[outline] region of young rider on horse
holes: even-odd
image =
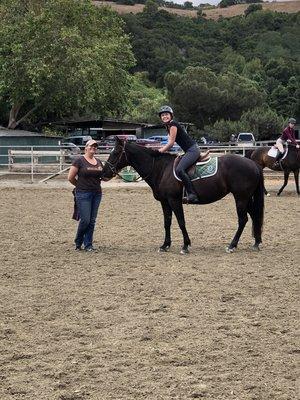
[[[159,111],[159,116],[161,120],[165,126],[168,134],[168,143],[158,150],[163,153],[171,149],[175,142],[180,146],[185,153],[184,155],[178,164],[175,171],[177,175],[182,181],[185,187],[187,194],[187,202],[196,204],[200,202],[193,188],[191,180],[189,176],[186,171],[190,166],[198,160],[200,156],[200,152],[199,148],[194,140],[189,136],[184,128],[177,122],[173,121],[173,111],[171,107],[167,106],[162,106]]]
[[[298,149],[300,147],[299,146],[296,141],[295,136],[295,132],[294,128],[296,123],[296,121],[294,118],[290,118],[288,122],[288,125],[284,130],[281,136],[277,139],[276,144],[277,149],[278,148],[279,152],[275,160],[274,166],[279,166],[279,161],[282,157],[284,153],[284,149],[283,145],[287,142],[293,143]]]

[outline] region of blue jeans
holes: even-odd
[[[79,212],[80,219],[78,227],[77,234],[75,240],[76,247],[81,247],[83,243],[85,248],[92,247],[93,241],[93,235],[97,216],[98,210],[101,200],[102,194],[98,192],[75,191],[76,201]]]

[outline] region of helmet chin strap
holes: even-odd
[[[169,125],[173,120],[173,118],[171,118],[170,121],[166,122],[165,125]]]

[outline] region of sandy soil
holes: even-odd
[[[95,243],[100,251],[96,254],[74,252],[72,245],[77,222],[71,220],[72,196],[69,189],[30,187],[0,187],[1,240],[0,245],[0,400],[17,399],[62,400],[151,399],[276,400],[293,400],[297,398],[296,384],[299,343],[297,339],[299,295],[299,198],[292,194],[278,198],[274,196],[267,198],[263,248],[261,252],[253,252],[250,248],[252,242],[250,225],[246,227],[237,253],[226,254],[224,248],[231,238],[236,227],[234,204],[231,196],[209,206],[185,206],[187,225],[193,245],[190,255],[180,256],[181,236],[176,223],[173,227],[173,245],[169,253],[161,254],[156,252],[163,239],[163,227],[160,206],[153,198],[149,189],[130,187],[105,188],[95,235]]]

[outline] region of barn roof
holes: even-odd
[[[41,133],[32,132],[24,130],[14,130],[5,128],[0,126],[0,137],[41,137],[45,137],[45,135]]]

